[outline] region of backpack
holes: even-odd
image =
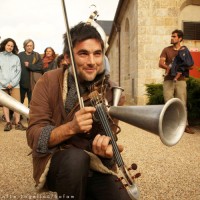
[[[186,67],[190,69],[194,64],[193,58],[192,57],[187,47],[186,46],[182,46],[183,49],[181,49],[178,51],[178,55],[180,58],[182,62],[181,65]]]
[[[189,50],[188,49],[186,46],[182,46],[180,50],[179,50],[177,55],[174,59],[172,63],[171,74],[172,76],[176,76],[177,70],[179,67],[179,72],[180,70],[185,77],[189,77],[189,70],[193,68],[192,67],[194,64],[194,62]]]

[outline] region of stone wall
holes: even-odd
[[[122,6],[118,17],[115,23],[118,24],[118,30],[115,34],[111,36],[112,38],[109,49],[108,54],[111,66],[111,76],[113,80],[120,84],[125,90],[127,101],[132,104],[137,104],[144,105],[147,101],[145,84],[152,83],[161,83],[163,79],[162,75],[164,71],[158,67],[159,56],[163,48],[170,45],[171,33],[174,29],[182,29],[182,21],[200,21],[200,1],[190,0],[123,0],[126,6]],[[184,44],[191,48],[195,47],[200,49],[200,41],[186,41],[185,39]]]

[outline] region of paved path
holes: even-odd
[[[194,127],[196,134],[192,135],[185,133],[179,143],[171,148],[163,145],[158,137],[150,133],[121,122],[120,125],[123,131],[119,135],[119,142],[125,146],[125,149],[122,155],[125,162],[129,167],[133,162],[138,164],[138,168],[137,172],[141,172],[142,176],[136,180],[138,186],[140,190],[140,200],[200,200],[200,127]],[[37,194],[34,189],[34,182],[32,178],[32,170],[31,157],[27,156],[30,150],[26,142],[25,132],[17,131],[13,129],[9,132],[4,132],[3,127],[5,123],[0,120],[0,199],[7,199],[12,200],[19,199],[23,200],[30,199],[56,199],[53,192]],[[0,117],[1,115],[1,107],[0,109]]]

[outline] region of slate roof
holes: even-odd
[[[98,20],[97,21],[97,22],[104,30],[107,36],[111,35],[110,34],[113,22],[113,21]]]

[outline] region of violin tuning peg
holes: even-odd
[[[139,178],[141,175],[141,173],[137,173],[135,176],[135,178]]]
[[[116,179],[115,182],[120,182],[123,178],[124,177],[120,177]]]
[[[124,186],[120,186],[122,187],[119,187],[119,191],[120,190],[124,189]]]
[[[131,166],[131,167],[128,168],[129,172],[131,170],[136,170],[137,168],[137,164],[133,163]]]
[[[140,177],[141,175],[141,173],[138,173],[136,174],[131,178],[135,179]]]
[[[132,169],[135,170],[137,169],[137,164],[133,163],[131,166]]]
[[[119,187],[120,190],[125,188],[129,185],[127,184],[122,185],[124,186]]]

